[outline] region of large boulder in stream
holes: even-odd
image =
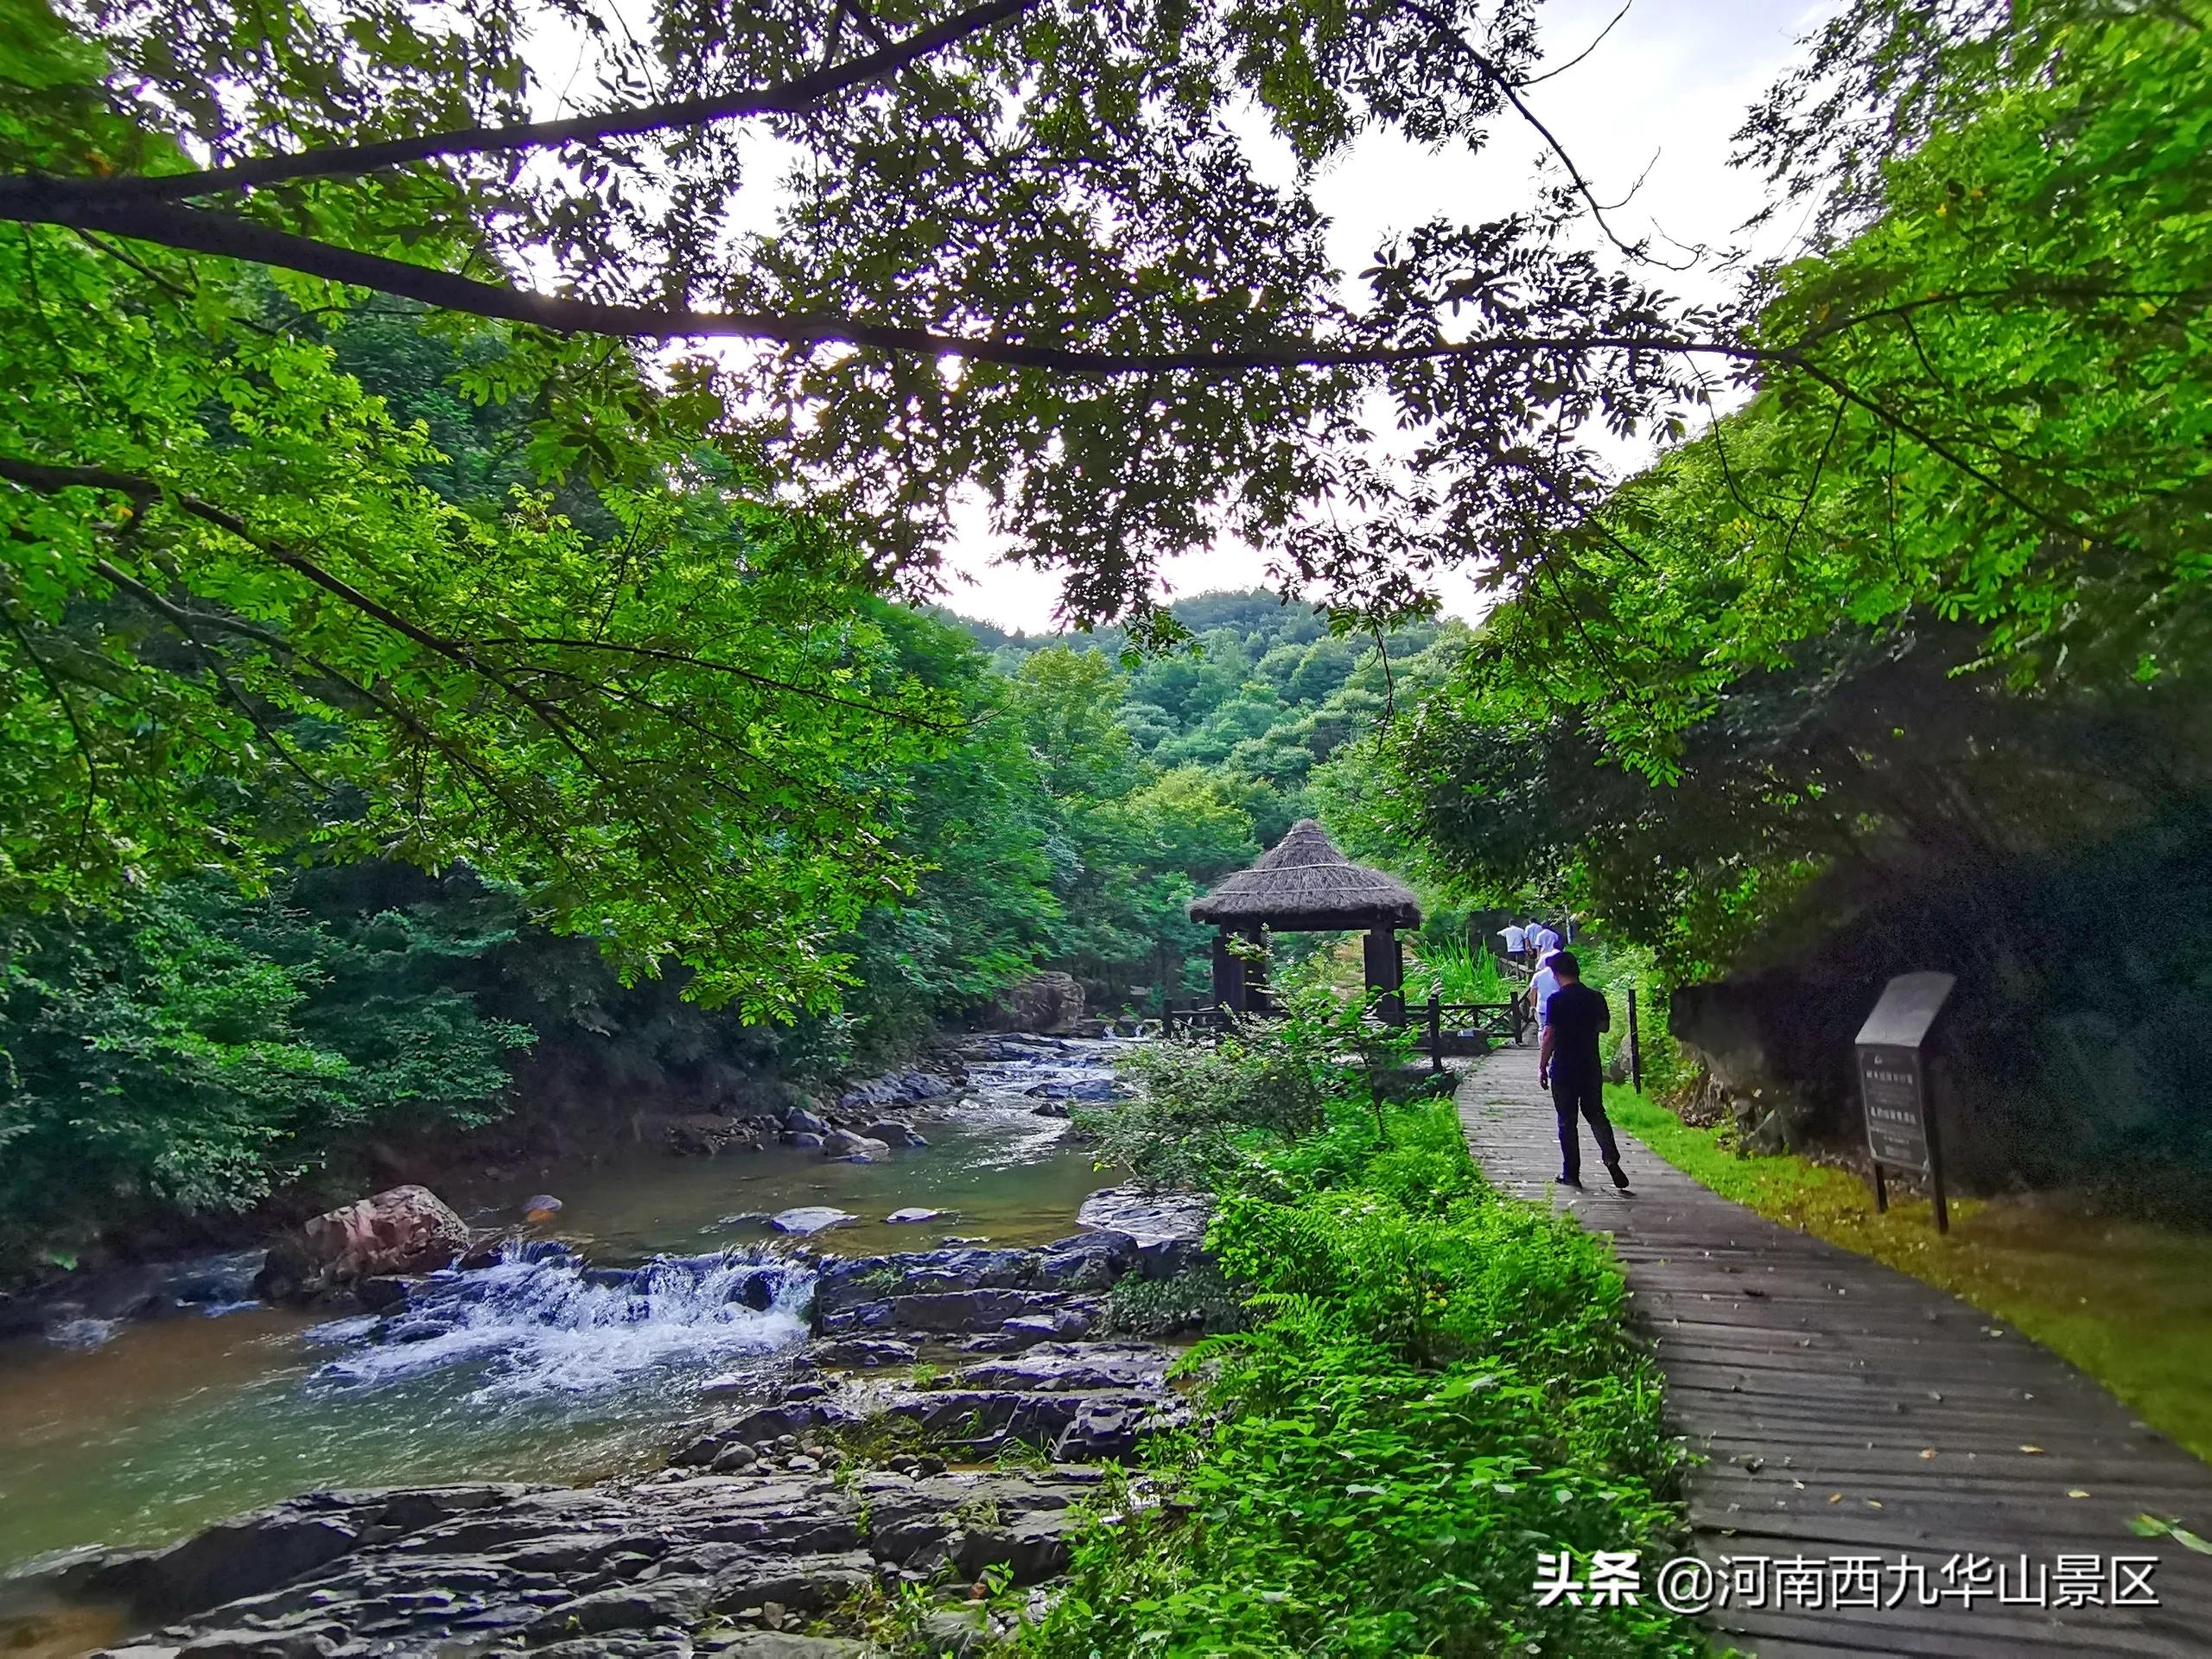
[[[1072,1032],[1085,1015],[1085,995],[1080,984],[1065,972],[1053,971],[1035,975],[1003,993],[987,1023],[1001,1030],[1044,1033]]]
[[[1077,1224],[1084,1230],[1118,1233],[1133,1242],[1144,1278],[1169,1278],[1195,1263],[1202,1252],[1204,1236],[1211,1210],[1210,1200],[1199,1193],[1150,1191],[1135,1186],[1101,1189],[1086,1198],[1077,1210]]]
[[[272,1243],[254,1286],[270,1300],[305,1300],[367,1278],[425,1273],[450,1265],[469,1247],[470,1230],[455,1211],[426,1187],[405,1184],[311,1218],[296,1232],[283,1236]]]
[[[887,1141],[861,1135],[842,1129],[833,1129],[822,1137],[822,1154],[825,1158],[861,1162],[881,1161],[888,1157],[892,1147]]]

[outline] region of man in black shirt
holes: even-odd
[[[1576,1114],[1586,1119],[1616,1187],[1625,1190],[1630,1184],[1622,1168],[1614,1132],[1602,1104],[1602,1071],[1599,1047],[1599,1033],[1610,1029],[1610,1007],[1602,994],[1580,982],[1579,963],[1571,952],[1555,952],[1549,964],[1560,987],[1549,996],[1540,1055],[1539,1084],[1552,1089],[1562,1157],[1561,1184],[1580,1188],[1580,1152]]]

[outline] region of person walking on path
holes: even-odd
[[[1526,931],[1526,943],[1533,963],[1541,966],[1548,955],[1559,949],[1560,942],[1558,933],[1547,924],[1541,921],[1533,921]]]
[[[1559,982],[1548,964],[1538,964],[1526,990],[1529,1020],[1536,1026],[1541,1040],[1548,1023],[1548,1001],[1559,988]]]
[[[1578,1116],[1586,1122],[1616,1188],[1628,1189],[1613,1129],[1603,1105],[1599,1036],[1610,1028],[1610,1006],[1602,994],[1580,983],[1578,961],[1570,952],[1557,951],[1546,964],[1546,974],[1554,977],[1558,986],[1546,999],[1542,1018],[1538,1076],[1539,1086],[1551,1088],[1562,1160],[1560,1184],[1580,1188],[1581,1159]]]
[[[1526,930],[1519,922],[1511,922],[1500,930],[1504,944],[1506,959],[1518,963],[1524,950]]]

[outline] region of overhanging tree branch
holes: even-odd
[[[481,785],[497,806],[518,825],[535,833],[541,826],[540,814],[510,795],[499,779],[465,750],[428,726],[414,711],[313,653],[302,652],[279,635],[234,616],[207,611],[186,613],[108,561],[100,558],[92,567],[115,588],[172,621],[188,614],[196,624],[255,640],[286,659],[294,661],[378,711],[417,744],[440,752],[454,767],[465,789],[468,779]],[[573,868],[564,842],[556,841],[550,849],[556,863],[565,871]],[[419,790],[416,800],[417,819],[423,816]]]
[[[723,674],[753,685],[862,712],[948,735],[967,729],[965,724],[933,721],[917,715],[904,715],[859,699],[850,698],[763,675],[734,664],[695,657],[666,649],[607,640],[557,636],[486,636],[480,643],[488,645],[522,645],[539,648],[617,654]]]
[[[578,638],[526,635],[451,639],[423,628],[295,550],[274,543],[230,511],[192,496],[167,489],[155,480],[109,468],[35,462],[0,454],[0,478],[46,493],[73,487],[99,488],[124,494],[141,507],[160,499],[245,542],[389,630],[491,682],[526,707],[560,737],[569,724],[508,679],[513,673],[540,671],[537,664],[486,661],[486,651],[512,646],[607,653],[728,676],[761,689],[849,709],[940,734],[956,733],[962,728],[770,676],[737,665],[659,647]],[[293,649],[277,636],[263,628],[223,625],[287,652]],[[95,567],[111,583],[136,589],[140,586],[105,559]]]
[[[1419,0],[1399,0],[1405,9],[1427,22],[1459,54],[1475,66],[1566,169],[1574,189],[1587,206],[1601,233],[1620,251],[1632,259],[1680,271],[1694,267],[1703,250],[1694,250],[1691,259],[1680,266],[1655,257],[1643,242],[1629,243],[1614,232],[1605,216],[1608,212],[1561,141],[1529,106],[1521,94],[1521,86],[1535,83],[1520,81],[1507,74],[1495,60],[1466,41],[1451,21]]]
[[[181,200],[306,179],[353,176],[437,157],[510,153],[609,139],[762,115],[799,113],[841,92],[883,80],[924,58],[1033,8],[1039,0],[988,0],[925,29],[841,64],[830,65],[777,85],[544,122],[468,128],[359,145],[332,146],[289,156],[260,157],[219,168],[170,175],[84,179],[29,174],[0,179],[0,205],[59,194],[107,200]]]
[[[232,682],[222,665],[220,655],[201,639],[194,624],[203,620],[125,575],[108,559],[94,560],[93,568],[110,583],[169,620],[179,630],[209,671],[221,692],[253,727],[284,763],[319,797],[329,794],[328,787],[311,772],[281,734],[270,728],[243,692]]]
[[[1296,338],[1242,348],[1126,353],[1043,343],[939,334],[925,328],[848,317],[657,308],[545,295],[319,241],[232,215],[162,201],[73,201],[48,204],[35,213],[0,202],[0,217],[15,216],[284,269],[470,315],[534,326],[553,332],[637,339],[728,338],[796,346],[843,345],[1105,378],[1183,371],[1216,374],[1304,368],[1388,366],[1426,361],[1524,355],[1544,351],[1581,353],[1616,351],[1716,356],[1746,363],[1788,359],[1788,353],[1725,340],[1699,340],[1660,334],[1509,335],[1462,341],[1433,340],[1410,345],[1337,345]]]

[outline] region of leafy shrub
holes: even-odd
[[[1208,1160],[1219,1204],[1208,1238],[1222,1273],[1244,1296],[1250,1330],[1203,1340],[1183,1362],[1216,1419],[1212,1431],[1155,1441],[1149,1459],[1168,1502],[1117,1512],[1077,1542],[1069,1592],[1021,1643],[1027,1651],[1058,1655],[1489,1655],[1510,1650],[1582,1659],[1705,1651],[1698,1632],[1656,1607],[1537,1609],[1532,1587],[1539,1551],[1638,1550],[1656,1560],[1678,1537],[1680,1448],[1662,1431],[1656,1370],[1623,1328],[1624,1289],[1601,1243],[1545,1208],[1497,1196],[1474,1169],[1452,1109],[1439,1103],[1376,1107],[1356,1064],[1259,1035],[1206,1069],[1211,1131],[1233,1155]],[[1289,1128],[1278,1114],[1239,1136],[1233,1103],[1264,1096],[1262,1080],[1300,1075],[1324,1097]]]
[[[1388,1068],[1410,1042],[1410,1034],[1373,1027],[1362,1007],[1345,1006],[1327,989],[1317,963],[1287,979],[1276,992],[1281,1017],[1246,1026],[1216,1045],[1164,1041],[1139,1050],[1122,1062],[1124,1074],[1139,1084],[1139,1097],[1107,1109],[1076,1113],[1077,1121],[1098,1143],[1100,1162],[1124,1164],[1143,1180],[1160,1185],[1217,1187],[1243,1179],[1268,1179],[1255,1149],[1293,1141],[1325,1126],[1333,1107],[1357,1102],[1372,1105]]]
[[[1244,1298],[1213,1262],[1204,1262],[1167,1279],[1154,1280],[1131,1275],[1118,1281],[1106,1296],[1103,1325],[1109,1332],[1157,1339],[1196,1332],[1217,1333],[1244,1329],[1249,1321]]]
[[[1123,1062],[1124,1071],[1140,1085],[1140,1096],[1109,1109],[1076,1114],[1079,1125],[1096,1137],[1101,1162],[1125,1164],[1143,1181],[1169,1185],[1211,1185],[1247,1159],[1242,1142],[1253,1136],[1294,1136],[1316,1126],[1324,1102],[1309,1071],[1295,1059],[1278,1052],[1258,1052],[1233,1039],[1216,1048],[1196,1043],[1160,1043],[1139,1051]]]

